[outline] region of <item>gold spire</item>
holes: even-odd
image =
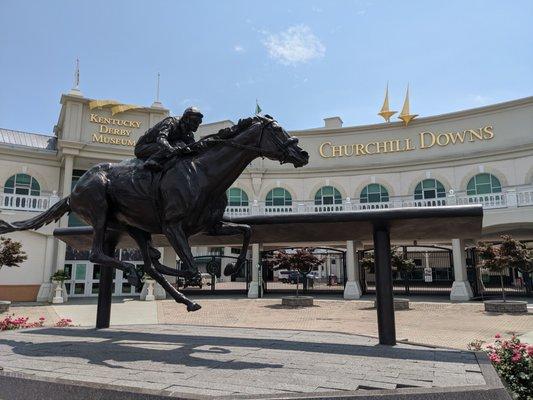
[[[410,114],[409,105],[409,86],[408,84],[406,94],[403,107],[401,112],[402,113],[397,117],[403,121],[405,126],[409,124],[411,120],[415,119],[418,115],[419,114]]]
[[[392,111],[389,109],[388,90],[388,82],[387,84],[384,102],[382,106],[381,111],[377,114],[384,118],[385,122],[390,122],[390,117],[396,113],[398,113],[396,111]]]

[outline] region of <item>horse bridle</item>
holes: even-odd
[[[210,141],[214,142],[218,142],[236,148],[253,151],[257,152],[260,157],[267,157],[269,156],[278,158],[278,154],[271,152],[265,152],[261,147],[262,142],[265,130],[268,126],[275,122],[275,120],[269,120],[264,123],[264,121],[261,121],[261,130],[258,142],[256,146],[244,145],[236,142],[232,139],[227,140],[219,139],[214,139]],[[293,137],[289,138],[283,143],[276,135],[272,135],[273,142],[278,148],[282,150],[282,157],[280,162],[284,163],[288,155],[288,147],[293,144],[298,142],[298,139]]]

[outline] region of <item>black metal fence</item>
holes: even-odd
[[[176,282],[177,288],[181,291],[188,293],[203,293],[207,294],[222,293],[230,293],[247,294],[252,277],[251,266],[251,261],[247,260],[244,265],[238,273],[230,277],[226,277],[223,273],[225,266],[229,263],[236,263],[237,256],[214,255],[208,255],[198,256],[194,258],[194,272],[198,272],[201,278],[197,279],[177,278]],[[177,265],[178,270],[184,270],[183,264],[179,261]]]
[[[342,297],[346,280],[346,271],[345,252],[341,250],[333,248],[316,247],[311,249],[314,255],[323,260],[323,264],[312,271],[306,277],[294,271],[289,271],[277,269],[275,265],[271,265],[269,261],[275,252],[281,250],[290,252],[299,248],[284,248],[265,251],[261,254],[263,269],[263,287],[264,293],[296,293],[297,287],[300,292],[305,294],[322,293],[338,294]]]
[[[407,246],[402,246],[396,250],[401,251],[405,258],[414,260],[415,266],[414,271],[408,274],[393,270],[393,288],[395,294],[408,295],[414,295],[418,294],[429,295],[449,295],[454,280],[453,261],[452,251],[450,249],[434,246],[421,247]],[[363,293],[375,293],[375,274],[360,267],[360,277]],[[358,252],[359,261],[361,261],[365,255],[374,251],[371,249]]]

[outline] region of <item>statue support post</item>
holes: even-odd
[[[96,329],[100,329],[109,328],[110,324],[110,319],[113,288],[113,268],[105,266],[97,265],[100,269],[99,286],[96,323]],[[104,244],[104,253],[113,258],[118,240],[115,238],[107,238]]]
[[[377,303],[377,315],[378,325],[379,343],[383,345],[396,345],[396,339],[393,292],[393,286],[390,251],[390,232],[387,226],[380,224],[374,224],[373,234],[375,257],[376,305]]]

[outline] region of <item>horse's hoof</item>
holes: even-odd
[[[193,312],[201,309],[202,307],[197,303],[191,303],[187,305],[187,311],[189,312]]]

